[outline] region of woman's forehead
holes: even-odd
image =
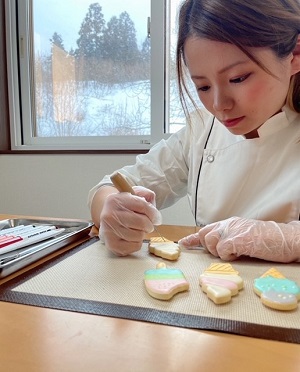
[[[243,52],[240,48],[233,44],[216,41],[198,37],[191,37],[186,40],[184,47],[184,55],[185,61],[191,73],[198,73],[199,70],[208,68],[209,70],[213,69],[218,73],[223,73],[230,69],[240,65],[252,64],[256,64],[250,57]],[[269,65],[275,63],[280,62],[279,58],[274,53],[270,48],[249,48],[249,51],[255,59],[265,65]]]
[[[186,42],[184,48],[185,60],[188,66],[198,65],[204,65],[209,64],[215,66],[221,73],[223,69],[227,69],[227,66],[235,65],[249,62],[249,58],[246,54],[233,44],[225,43],[202,38],[190,38]]]

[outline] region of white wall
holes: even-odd
[[[134,163],[135,155],[30,155],[0,155],[1,180],[0,185],[0,213],[50,217],[90,219],[90,215],[86,203],[89,190],[105,175],[125,165]],[[189,225],[195,224],[186,199],[183,199],[175,205],[162,211],[164,224]]]

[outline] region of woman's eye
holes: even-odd
[[[232,83],[238,84],[243,82],[251,75],[250,73],[245,75],[244,75],[230,80],[231,84]]]
[[[201,87],[197,87],[197,91],[201,91],[204,92],[208,91],[210,87],[208,86],[203,86]]]

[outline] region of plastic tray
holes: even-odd
[[[13,218],[13,219],[0,220],[0,230],[13,227],[16,227],[20,225],[32,225],[30,224],[39,225],[54,225],[57,227],[66,229],[62,233],[54,237],[44,241],[30,245],[26,247],[13,251],[2,254],[0,254],[0,278],[5,277],[46,256],[56,251],[65,246],[75,242],[88,235],[93,225],[93,223],[86,221],[62,220],[64,221],[47,219],[35,219]]]

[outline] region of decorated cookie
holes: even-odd
[[[259,278],[255,279],[254,284],[254,290],[257,295],[260,296],[262,303],[266,306],[278,310],[284,310],[282,311],[291,310],[297,308],[300,297],[300,288],[295,282],[290,280],[286,278],[275,268],[271,268]]]
[[[189,284],[185,278],[181,270],[174,268],[167,268],[164,263],[159,263],[156,267],[156,269],[152,269],[145,271],[144,276],[144,280],[147,292],[149,293],[149,295],[157,299],[164,300],[168,300],[172,298],[177,293],[189,290]]]
[[[200,276],[200,284],[202,291],[206,293],[208,297],[216,304],[222,304],[226,303],[230,301],[232,296],[236,295],[243,288],[244,284],[243,279],[239,276],[239,272],[234,269],[231,264],[227,263],[212,263]]]
[[[178,245],[172,241],[158,237],[151,237],[149,243],[148,248],[150,253],[151,253],[159,257],[170,260],[177,260],[180,254],[180,249]]]

